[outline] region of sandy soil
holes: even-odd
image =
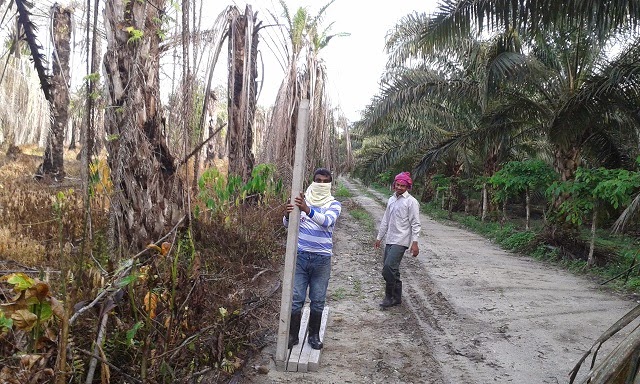
[[[275,368],[275,337],[237,381],[246,383],[567,383],[570,370],[598,336],[637,304],[633,300],[601,289],[593,282],[523,256],[504,251],[479,236],[459,228],[444,225],[422,216],[421,253],[416,259],[406,254],[401,266],[404,288],[403,305],[382,311],[378,305],[383,296],[383,282],[380,272],[382,255],[372,247],[376,234],[359,226],[349,213],[350,202],[346,202],[335,233],[335,253],[327,303],[331,310],[320,367],[317,372],[305,373],[278,372]],[[352,201],[362,206],[379,222],[383,214],[386,197],[342,178],[342,183],[355,193]],[[614,346],[609,342],[598,355],[603,356]],[[578,377],[583,377],[588,370],[584,366]]]

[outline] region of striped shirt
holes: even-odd
[[[421,228],[419,216],[419,204],[415,198],[406,191],[398,197],[395,193],[390,197],[378,231],[377,240],[381,240],[386,236],[385,244],[399,245],[409,247],[413,241],[417,241]]]
[[[317,254],[324,256],[331,257],[333,244],[332,235],[335,224],[341,212],[341,203],[335,200],[333,200],[320,207],[310,206],[310,213],[308,216],[305,212],[301,212],[298,242],[298,251],[304,251]],[[284,225],[288,227],[288,218],[284,216],[283,221]]]

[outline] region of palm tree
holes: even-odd
[[[52,123],[51,130],[48,136],[42,163],[37,176],[51,175],[57,181],[61,181],[64,177],[65,173],[64,169],[63,152],[64,137],[68,122],[70,95],[70,71],[69,67],[71,47],[70,47],[72,27],[71,21],[72,12],[56,4],[51,9],[53,22],[52,31],[52,37],[54,50],[53,57],[52,98]]]
[[[425,20],[415,41],[426,51],[447,52],[475,28],[479,31],[517,31],[524,39],[532,60],[528,65],[532,76],[526,81],[534,92],[527,97],[539,113],[540,124],[554,145],[555,165],[563,180],[570,178],[580,162],[583,150],[590,143],[612,142],[605,131],[615,125],[635,129],[633,99],[628,96],[636,92],[634,59],[629,58],[637,53],[635,40],[623,49],[625,55],[603,66],[610,43],[620,34],[620,28],[637,26],[640,10],[628,1],[609,1],[605,2],[585,1],[567,2],[545,1],[528,1],[516,3],[501,0],[461,1],[446,0],[442,2],[436,12]]]
[[[542,32],[558,30],[569,30],[580,27],[593,32],[601,42],[613,32],[625,27],[635,28],[640,20],[640,8],[634,0],[610,0],[606,1],[592,0],[561,1],[553,0],[520,1],[502,0],[442,0],[435,11],[428,19],[420,39],[423,46],[431,48],[445,44],[450,45],[458,41],[460,36],[466,36],[474,30],[491,32],[511,29],[526,31],[528,35],[537,35]]]
[[[517,2],[503,1],[445,1],[441,5],[438,12],[430,19],[421,43],[428,47],[448,45],[459,36],[468,33],[472,27],[491,30],[503,30],[515,27],[527,34],[532,47],[532,57],[553,75],[547,81],[533,80],[528,83],[538,90],[524,99],[539,116],[539,120],[554,148],[554,165],[564,179],[571,178],[579,162],[588,154],[590,162],[614,165],[624,163],[623,150],[625,137],[637,146],[638,118],[638,66],[639,61],[638,38],[630,38],[631,44],[622,44],[622,54],[610,61],[604,59],[603,49],[616,32],[625,27],[635,30],[640,18],[640,9],[635,2],[626,0],[565,2],[549,0]],[[620,346],[590,370],[588,379],[591,384],[614,382],[633,382],[637,375],[638,354],[630,353],[637,349],[638,334],[632,333]],[[582,362],[608,338],[638,316],[637,307],[603,334],[573,369],[570,382],[573,382]],[[619,221],[620,226],[631,215],[631,211],[638,208],[638,197]]]
[[[479,100],[478,106],[482,115],[480,129],[470,129],[456,137],[460,139],[479,138],[474,130],[486,138],[494,138],[494,145],[487,147],[485,174],[490,176],[498,163],[496,144],[504,141],[495,136],[487,134],[486,128],[517,138],[513,131],[545,133],[552,146],[555,167],[563,179],[570,179],[585,154],[601,164],[621,164],[619,145],[624,142],[612,133],[626,131],[625,138],[634,137],[631,133],[637,129],[636,64],[637,53],[636,44],[631,44],[620,57],[602,66],[610,39],[602,42],[598,33],[586,31],[582,28],[526,36],[527,31],[509,30],[496,36],[494,46],[501,49],[491,49],[487,51],[499,53],[489,60],[490,65],[475,65],[480,71],[470,77],[479,83],[478,93],[471,93]],[[455,35],[441,34],[441,40],[431,36],[434,19],[421,15],[413,15],[400,23],[396,35],[392,34],[388,44],[393,60],[402,62],[412,58],[433,60],[456,52],[469,37],[458,31]],[[408,96],[400,100],[400,105],[425,96],[427,83],[409,86],[404,92]],[[460,140],[449,140],[430,150],[423,160],[429,160],[433,155],[454,147]],[[496,88],[494,80],[507,77],[509,85]],[[521,49],[513,35],[527,37]],[[423,161],[420,169],[430,161]]]
[[[289,170],[292,166],[296,140],[295,136],[297,120],[295,118],[300,100],[310,99],[310,114],[309,118],[311,130],[308,135],[309,139],[307,155],[307,169],[321,165],[328,168],[335,168],[337,156],[335,125],[331,116],[333,110],[330,106],[326,92],[326,69],[320,57],[320,51],[325,48],[333,37],[348,35],[344,33],[329,34],[331,24],[323,30],[321,26],[325,12],[334,0],[321,7],[316,16],[311,16],[306,8],[300,8],[292,15],[283,0],[280,1],[286,25],[280,43],[284,57],[280,59],[285,71],[285,75],[278,92],[268,128],[261,158],[262,162],[274,162]],[[273,19],[279,19],[272,14]]]
[[[426,15],[412,14],[402,19],[387,39],[387,48],[390,54],[389,69],[381,93],[366,112],[361,126],[373,133],[393,122],[406,125],[405,131],[418,139],[412,142],[422,142],[423,147],[417,148],[407,140],[401,151],[406,153],[410,145],[420,152],[420,161],[414,164],[417,175],[426,175],[433,164],[441,157],[452,151],[457,152],[461,170],[452,164],[444,168],[453,176],[463,169],[471,170],[472,162],[482,161],[486,178],[494,173],[516,143],[522,143],[524,135],[514,133],[523,128],[514,123],[514,117],[501,116],[497,113],[501,108],[503,101],[509,99],[514,80],[520,77],[527,58],[523,55],[519,36],[514,33],[504,33],[485,41],[470,37],[459,39],[456,47],[435,51],[422,45],[420,37],[427,20]],[[488,209],[488,196],[485,185],[483,196],[483,220]],[[418,60],[421,64],[407,68],[398,66]],[[457,196],[456,183],[451,183],[452,196]],[[418,136],[412,127],[418,127]]]
[[[255,161],[252,151],[254,118],[256,107],[257,87],[256,83],[257,73],[257,59],[260,24],[250,6],[247,6],[242,16],[237,8],[231,7],[229,14],[229,82],[228,86],[230,98],[228,132],[227,139],[229,151],[229,174],[239,175],[245,182],[250,178]]]
[[[119,0],[108,0],[105,5],[105,25],[108,45],[104,60],[108,93],[105,123],[108,136],[108,158],[113,186],[116,193],[111,203],[115,255],[139,251],[168,232],[183,216],[185,210],[182,195],[184,189],[176,171],[175,161],[168,148],[162,131],[159,94],[159,45],[161,37],[157,30],[156,20],[161,19],[165,0],[136,1],[125,3]],[[121,25],[128,25],[126,30]]]

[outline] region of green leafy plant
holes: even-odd
[[[100,79],[100,74],[98,73],[92,73],[87,75],[83,78],[83,82],[84,81],[98,82]]]
[[[26,331],[33,331],[33,345],[43,335],[45,330],[49,325],[54,315],[62,320],[64,314],[62,304],[50,294],[50,288],[48,284],[37,279],[30,277],[23,273],[14,273],[2,277],[0,280],[12,285],[14,291],[16,296],[3,303],[0,320],[0,324],[4,327],[12,326],[14,329]]]
[[[505,248],[510,250],[519,251],[524,251],[532,248],[536,238],[536,233],[531,231],[527,231],[523,232],[516,232],[512,234],[503,240],[499,243]]]
[[[336,189],[335,193],[335,197],[338,198],[343,198],[343,199],[352,197],[353,195],[343,184],[339,184]]]
[[[126,332],[126,341],[128,346],[133,346],[137,345],[137,343],[135,339],[135,337],[137,333],[144,325],[145,324],[141,321],[136,322],[133,327]]]
[[[260,204],[269,198],[274,197],[283,196],[284,191],[283,186],[281,181],[275,177],[275,166],[268,164],[260,164],[253,169],[251,177],[246,184],[242,184],[242,179],[238,176],[231,176],[226,178],[215,168],[211,168],[204,171],[198,182],[199,188],[199,199],[211,213],[212,215],[221,214],[228,218],[229,209],[233,206],[238,206],[244,202],[255,202]]]
[[[508,199],[512,197],[524,195],[526,207],[526,229],[528,230],[530,226],[530,203],[531,193],[539,190],[548,188],[557,177],[556,172],[545,162],[538,160],[528,160],[524,161],[512,161],[507,163],[489,179],[490,184],[495,188],[494,201],[502,202],[505,207]],[[503,215],[506,215],[503,210]]]
[[[125,27],[125,31],[129,33],[129,39],[127,40],[127,44],[135,43],[140,41],[143,37],[144,35],[144,31],[133,28],[135,27],[130,26],[126,28]]]
[[[562,197],[562,202],[558,207],[555,219],[570,223],[576,227],[581,226],[586,220],[591,219],[591,235],[588,259],[588,266],[593,266],[595,262],[593,256],[598,219],[598,215],[606,211],[607,205],[615,209],[629,205],[631,197],[640,187],[640,173],[621,169],[609,169],[601,168],[595,169],[577,168],[575,179],[571,181],[554,183],[547,191],[548,195],[556,199]]]

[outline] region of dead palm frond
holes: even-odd
[[[31,14],[29,10],[33,7],[33,4],[24,0],[15,0],[16,5],[18,12],[18,22],[23,30],[25,38],[31,51],[31,57],[39,78],[41,86],[47,100],[52,101],[50,77],[47,75],[46,62],[45,56],[39,52],[43,48],[39,43],[36,36],[37,28],[33,22],[30,19]]]
[[[587,384],[607,384],[609,383],[632,384],[637,382],[638,372],[638,368],[640,361],[640,356],[638,352],[640,349],[640,328],[637,326],[596,366],[596,359],[601,346],[613,336],[640,317],[640,305],[635,307],[603,333],[594,343],[589,350],[584,353],[570,373],[570,383],[573,383],[582,365],[589,355],[593,354],[590,366],[590,371],[581,383]]]

